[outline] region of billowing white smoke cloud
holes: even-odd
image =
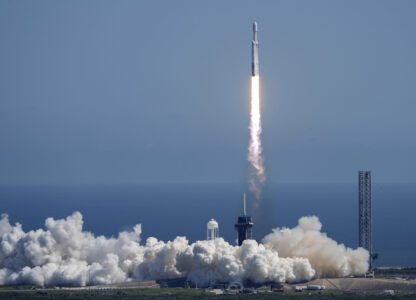
[[[185,237],[178,237],[166,243],[149,237],[144,245],[140,245],[141,225],[136,225],[131,232],[122,232],[115,238],[96,237],[90,233],[82,230],[83,223],[82,216],[78,211],[65,219],[55,220],[49,217],[45,222],[46,230],[40,229],[34,231],[24,232],[20,224],[10,225],[7,215],[2,215],[0,222],[0,284],[72,285],[83,286],[89,284],[99,284],[169,278],[186,277],[200,286],[208,285],[213,282],[242,281],[249,280],[259,283],[270,281],[279,282],[294,282],[308,280],[318,276],[344,276],[364,273],[368,266],[368,251],[361,249],[353,250],[337,244],[320,231],[321,225],[316,217],[300,218],[298,226],[292,229],[277,230],[265,237],[263,243],[259,244],[255,240],[245,241],[242,246],[233,246],[220,238],[213,241],[198,241],[190,245]]]
[[[354,250],[336,242],[325,234],[321,232],[322,225],[315,215],[310,217],[303,217],[298,221],[298,225],[292,229],[284,228],[280,230],[276,229],[270,234],[263,238],[263,242],[266,248],[271,249],[278,252],[280,257],[303,257],[308,259],[316,273],[316,277],[342,277],[350,275],[360,275],[365,273],[368,269],[369,254],[367,250],[360,248]]]

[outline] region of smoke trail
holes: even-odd
[[[202,287],[217,282],[244,281],[248,280],[258,283],[271,282],[297,282],[323,276],[335,277],[364,274],[368,269],[369,252],[362,248],[354,250],[338,244],[320,231],[321,225],[317,217],[303,217],[295,228],[276,229],[260,243],[253,240],[247,240],[240,246],[232,246],[221,238],[208,241],[198,241],[190,245],[186,237],[177,237],[172,241],[164,242],[152,237],[148,238],[145,244],[140,244],[141,226],[137,224],[131,232],[122,232],[115,238],[95,237],[92,233],[83,231],[83,217],[78,211],[64,219],[56,220],[49,217],[45,222],[45,228],[24,232],[20,224],[11,225],[6,214],[0,218],[0,284],[33,284],[41,286],[63,285],[68,286],[84,286],[90,284],[108,284],[112,283],[185,277]]]
[[[248,150],[248,160],[251,166],[249,181],[249,188],[251,192],[253,192],[259,202],[261,198],[262,187],[266,179],[265,174],[265,170],[263,164],[262,149],[261,140],[260,136],[262,131],[261,124],[260,101],[260,96],[259,75],[254,75],[256,76],[252,76],[251,83],[251,101],[250,124],[249,128],[250,130],[250,138]],[[256,204],[258,205],[258,201]]]

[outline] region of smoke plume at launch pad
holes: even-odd
[[[131,232],[120,232],[117,237],[94,236],[91,232],[83,231],[83,219],[81,213],[76,212],[64,219],[46,218],[45,228],[25,232],[20,224],[10,225],[7,215],[2,215],[0,222],[0,284],[32,284],[44,286],[61,285],[84,286],[90,284],[104,284],[131,281],[185,277],[201,286],[206,286],[214,282],[244,281],[248,280],[258,283],[271,282],[297,282],[319,277],[337,277],[364,274],[368,268],[368,252],[361,248],[354,250],[336,242],[321,232],[321,224],[317,217],[302,217],[295,228],[276,228],[259,243],[254,240],[247,240],[240,246],[234,246],[220,238],[208,241],[199,241],[190,244],[185,237],[178,236],[172,241],[164,242],[152,237],[148,238],[145,243],[140,243],[141,225],[136,225]]]

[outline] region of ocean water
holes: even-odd
[[[84,229],[97,235],[116,236],[120,231],[129,230],[136,224],[141,223],[143,231],[142,242],[151,235],[167,242],[179,235],[185,236],[191,241],[206,238],[206,224],[212,217],[219,222],[221,236],[231,243],[235,243],[236,235],[234,224],[238,215],[242,213],[241,187],[237,185],[50,185],[37,186],[25,185],[2,185],[0,189],[0,213],[7,213],[12,223],[18,222],[22,224],[25,231],[44,227],[46,217],[63,218],[75,211],[80,211],[84,217]],[[357,247],[358,233],[358,205],[356,185],[301,185],[290,184],[265,187],[264,197],[257,210],[253,208],[254,204],[249,196],[248,212],[254,217],[254,236],[258,241],[275,227],[294,227],[301,216],[317,215],[323,224],[322,231],[326,232],[328,236],[350,247]],[[373,184],[373,251],[379,254],[379,259],[374,262],[377,266],[416,266],[416,184]]]

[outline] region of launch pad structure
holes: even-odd
[[[252,230],[253,224],[252,219],[251,217],[246,215],[246,195],[244,192],[243,201],[243,215],[238,217],[237,223],[235,224],[235,228],[237,231],[238,236],[237,237],[237,242],[239,246],[241,246],[244,240],[251,239],[252,239]]]

